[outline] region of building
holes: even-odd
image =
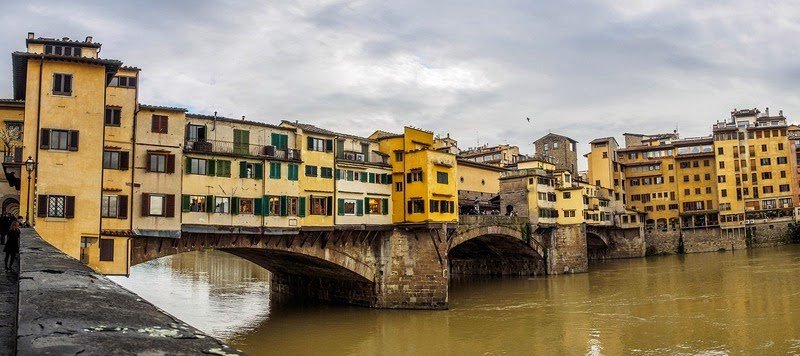
[[[577,141],[565,136],[552,133],[548,134],[534,141],[535,150],[537,155],[552,157],[554,162],[558,168],[570,171],[573,175],[577,175],[578,166],[577,163]]]
[[[378,130],[368,138],[379,142],[380,151],[389,157],[392,168],[392,180],[394,189],[392,194],[393,220],[394,224],[419,223],[439,223],[458,222],[457,207],[458,192],[456,179],[457,165],[456,156],[451,153],[435,150],[433,133],[410,127],[405,127],[403,134],[393,134]]]
[[[491,146],[485,145],[477,147],[472,147],[458,153],[459,159],[465,161],[505,168],[513,167],[523,156],[520,156],[519,147],[506,144],[499,144],[501,145]]]
[[[474,214],[479,213],[508,214],[508,211],[503,211],[500,205],[499,193],[500,189],[500,177],[502,173],[508,171],[508,169],[491,165],[477,163],[463,159],[458,159],[457,171],[458,181],[458,190],[459,212],[462,214]],[[476,210],[476,205],[479,210]]]
[[[22,146],[25,104],[23,100],[0,100],[0,118],[3,122],[0,125],[0,137],[3,160],[4,174],[0,176],[0,208],[2,213],[8,213],[18,216],[23,213],[20,209],[19,201],[20,201],[19,191],[22,166],[24,160]]]

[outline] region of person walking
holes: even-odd
[[[5,255],[4,266],[6,270],[12,270],[16,258],[19,252],[20,234],[20,226],[18,222],[14,221],[11,225],[7,234],[7,240],[4,249]]]
[[[12,218],[11,220],[10,216],[6,213],[3,213],[0,217],[0,244],[5,244],[5,238],[10,228]]]

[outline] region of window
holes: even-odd
[[[254,199],[248,198],[239,198],[238,201],[238,213],[241,214],[252,214],[255,212],[253,211],[254,205]]]
[[[288,197],[287,200],[287,215],[292,216],[298,216],[299,206],[299,198],[297,197]]]
[[[37,216],[42,217],[69,218],[73,218],[74,216],[75,200],[73,196],[53,195],[39,195],[38,198]]]
[[[603,153],[602,151],[602,158],[608,158],[608,153],[604,151]]]
[[[342,214],[345,215],[356,215],[356,200],[350,199],[342,199]]]
[[[422,182],[423,178],[423,174],[422,170],[416,169],[418,170],[413,170],[409,173],[407,173],[407,183],[420,182]]]
[[[423,213],[425,212],[424,201],[421,199],[412,199],[408,201],[407,213],[412,214],[419,213]]]
[[[771,186],[763,186],[763,193],[767,194],[769,193],[773,193],[773,187]]]
[[[333,169],[329,167],[320,167],[320,177],[325,178],[332,178],[333,176]]]
[[[218,213],[222,213],[226,214],[230,213],[230,198],[228,197],[215,197],[214,207],[214,211],[212,212]]]
[[[114,261],[114,239],[101,238],[99,241],[99,261]]]
[[[305,167],[305,175],[309,177],[317,177],[317,166],[307,165]]]
[[[719,175],[718,178],[718,183],[725,183],[726,181],[726,176],[722,175]]]
[[[103,168],[107,169],[126,170],[129,168],[129,152],[123,151],[103,151]]]
[[[776,160],[777,164],[786,164],[787,162],[787,157],[777,157]]]
[[[81,57],[82,48],[78,46],[51,45],[45,45],[44,50],[45,54],[58,55],[68,56],[75,57]]]
[[[251,133],[247,130],[233,129],[233,149],[234,153],[244,155],[250,154],[249,133]]]
[[[270,162],[270,173],[269,177],[272,179],[280,179],[281,177],[281,163],[277,162]]]
[[[270,196],[268,202],[268,215],[275,216],[280,216],[280,197],[278,196]]]
[[[78,144],[79,132],[74,130],[46,129],[42,129],[40,137],[40,148],[43,149],[61,150],[78,151]]]
[[[786,175],[786,171],[780,171],[780,177],[782,178],[786,178],[787,174]]]
[[[403,182],[395,182],[395,191],[398,192],[402,192],[403,190]]]
[[[131,88],[135,88],[136,86],[137,78],[135,77],[119,76],[115,76],[111,81],[109,85],[110,86],[116,87]]]
[[[316,197],[312,196],[310,199],[310,215],[332,215],[331,205],[330,203],[332,199],[331,197]]]
[[[369,214],[381,214],[382,212],[381,205],[382,200],[384,205],[388,201],[384,199],[384,200],[373,198],[365,198],[366,208],[366,213]]]
[[[771,159],[769,158],[761,158],[760,161],[761,166],[764,166],[771,165]]]
[[[188,142],[205,142],[206,138],[206,127],[202,125],[196,125],[188,124],[186,130],[186,134]]]
[[[784,148],[783,143],[778,143],[777,147],[779,151],[780,150],[783,150]]]
[[[727,197],[727,190],[725,189],[721,189],[720,191],[721,197]]]
[[[174,166],[175,162],[174,159],[175,155],[148,153],[147,172],[168,173],[174,173]]]
[[[718,147],[718,151],[717,149],[719,155],[722,155],[723,153],[723,147]]]
[[[187,162],[186,173],[190,174],[205,175],[207,174],[207,162],[205,159],[191,158],[187,158]]]
[[[121,122],[121,108],[115,107],[106,107],[105,112],[105,126],[120,126]]]
[[[188,198],[189,205],[188,207],[188,211],[195,212],[207,212],[207,196],[190,195],[192,196],[184,196]]]
[[[72,82],[73,76],[70,74],[55,73],[53,76],[53,95],[72,96]]]
[[[298,180],[299,170],[299,166],[296,164],[288,164],[288,172],[287,174],[288,180],[292,181],[296,181]]]
[[[103,195],[101,202],[101,217],[108,218],[116,218],[118,214],[118,196],[114,195]]]
[[[395,161],[399,162],[403,161],[403,152],[401,151],[396,151],[395,154]]]
[[[444,172],[437,172],[437,183],[442,184],[448,184],[448,173]],[[419,172],[420,174],[421,176],[421,172]]]
[[[771,179],[772,177],[772,173],[770,172],[762,172],[761,177],[761,179]]]
[[[779,191],[782,192],[788,192],[790,190],[790,186],[787,184],[783,184],[779,186]]]
[[[151,132],[153,133],[168,134],[168,117],[161,115],[152,115],[151,128]]]
[[[271,143],[273,147],[274,145],[276,149],[283,150],[287,150],[288,148],[288,135],[284,134],[272,133],[271,136]]]
[[[762,152],[766,152],[767,150],[767,146],[766,144],[762,144],[761,146],[761,150]],[[759,134],[761,133],[759,132],[758,132]]]
[[[161,216],[165,215],[165,206],[166,204],[165,195],[153,194],[147,197],[149,202],[147,211],[149,216]]]
[[[307,146],[308,150],[315,151],[324,152],[328,152],[332,151],[333,144],[332,140],[327,140],[319,138],[311,137],[307,137]]]
[[[240,178],[247,178],[252,179],[256,177],[256,173],[257,169],[256,164],[242,161],[241,163],[240,161]]]
[[[563,198],[566,199],[570,199],[571,197],[571,192],[563,192]]]

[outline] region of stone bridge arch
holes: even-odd
[[[378,266],[380,241],[386,237],[387,231],[355,231],[305,231],[283,235],[199,233],[185,232],[179,238],[157,237],[133,237],[131,245],[131,265],[175,254],[206,249],[215,249],[230,253],[250,261],[272,272],[272,291],[293,297],[318,299],[327,301],[368,306],[375,306],[377,298]]]
[[[462,216],[458,227],[449,241],[447,253],[450,275],[528,275],[545,274],[544,258],[546,254],[542,236],[534,231],[527,219],[514,217],[498,216]]]

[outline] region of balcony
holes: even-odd
[[[230,155],[235,156],[250,157],[262,159],[273,159],[297,161],[301,160],[300,150],[294,149],[279,149],[271,145],[244,144],[227,141],[213,140],[186,140],[184,150],[186,152]]]

